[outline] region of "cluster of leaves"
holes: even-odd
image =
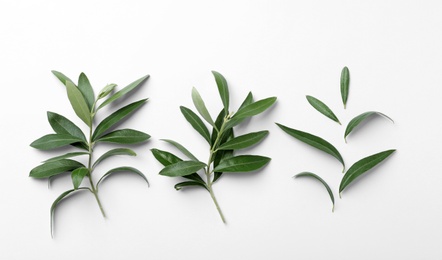
[[[209,157],[206,164],[194,156],[190,151],[180,144],[172,140],[163,140],[174,146],[188,158],[184,160],[169,152],[156,149],[151,150],[154,156],[164,167],[158,174],[171,177],[183,177],[188,179],[175,185],[175,189],[179,190],[185,187],[199,187],[207,190],[210,194],[224,223],[225,219],[214,195],[212,186],[225,172],[246,172],[255,171],[266,165],[270,160],[270,158],[256,155],[234,155],[235,151],[250,147],[260,142],[268,135],[268,131],[260,131],[234,137],[234,127],[238,125],[246,119],[259,114],[265,111],[275,103],[277,97],[272,97],[256,101],[253,100],[253,96],[251,91],[247,96],[236,113],[230,112],[229,107],[229,90],[226,80],[220,73],[213,71],[216,82],[223,105],[223,109],[219,113],[216,119],[213,120],[207,109],[205,104],[198,91],[194,87],[192,90],[192,99],[195,106],[200,115],[212,128],[211,133],[201,118],[189,108],[182,106],[180,108],[182,113],[185,118],[198,133],[205,139],[209,146]],[[202,172],[206,180],[204,180],[198,172]]]
[[[277,123],[280,128],[288,134],[297,139],[335,157],[342,165],[344,174],[339,187],[339,195],[350,184],[357,178],[367,172],[374,167],[379,164],[392,154],[396,150],[392,149],[371,155],[360,160],[355,163],[345,172],[345,163],[339,151],[330,143],[322,138],[309,133],[294,129],[288,127]],[[347,142],[347,136],[351,133],[364,121],[366,121],[369,117],[377,115],[385,117],[393,122],[393,120],[384,114],[374,111],[368,111],[357,116],[350,121],[347,125],[344,135],[345,142]],[[307,100],[311,105],[315,109],[327,117],[341,125],[341,123],[337,117],[329,107],[317,98],[310,96],[306,96]],[[341,95],[345,110],[348,98],[350,78],[348,67],[344,67],[342,70],[340,83]],[[332,212],[334,208],[334,198],[333,193],[328,184],[316,174],[309,172],[302,172],[293,177],[311,177],[321,182],[327,190],[333,203]]]
[[[68,98],[76,114],[88,127],[88,138],[78,126],[62,115],[52,112],[47,112],[49,123],[55,133],[46,135],[32,142],[31,146],[40,150],[50,150],[62,147],[69,146],[78,150],[51,158],[31,170],[30,177],[42,179],[57,176],[67,172],[71,173],[73,188],[64,192],[54,201],[50,210],[51,226],[51,236],[52,232],[54,214],[56,206],[66,197],[80,191],[89,191],[95,196],[104,218],[105,214],[98,196],[98,189],[103,180],[114,173],[123,172],[131,172],[140,176],[147,182],[145,175],[136,168],[125,166],[109,169],[95,184],[92,179],[94,170],[101,162],[115,155],[124,155],[135,156],[136,154],[133,150],[126,148],[115,148],[108,151],[93,162],[93,152],[96,144],[105,142],[119,144],[135,144],[143,142],[151,138],[148,134],[132,129],[113,129],[119,124],[143,105],[148,99],[143,99],[132,103],[119,109],[107,117],[94,127],[95,116],[99,110],[111,103],[122,98],[128,93],[141,85],[149,76],[145,76],[135,81],[119,91],[114,93],[116,84],[110,84],[104,87],[95,98],[92,87],[86,75],[81,72],[77,85],[70,79],[60,72],[51,71],[66,87]],[[87,166],[81,162],[71,159],[80,156],[87,156]],[[86,176],[89,180],[89,186],[81,186],[82,182]],[[108,97],[99,106],[98,101]]]

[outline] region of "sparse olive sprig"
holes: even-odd
[[[369,156],[358,161],[351,166],[343,176],[339,189],[339,194],[358,177],[364,174],[374,167],[379,164],[396,151],[392,149]],[[331,155],[340,161],[344,167],[343,174],[345,169],[344,162],[341,155],[336,148],[327,141],[317,136],[288,127],[277,123],[278,126],[285,132],[291,136],[322,151]],[[393,120],[384,114],[376,111],[368,111],[357,116],[349,122],[345,130],[344,136],[345,142],[348,135],[364,121],[370,117],[375,115],[379,115],[385,117],[393,122]],[[321,101],[311,96],[306,96],[309,103],[319,112],[336,122],[341,124],[337,117],[330,108]],[[341,72],[340,85],[341,96],[345,110],[349,93],[350,76],[348,68],[344,67]],[[306,176],[311,177],[321,182],[326,188],[330,196],[334,206],[334,197],[328,184],[321,178],[317,175],[309,172],[304,172],[294,176],[297,177]]]
[[[31,170],[30,177],[37,178],[50,178],[67,172],[71,173],[73,188],[63,193],[54,201],[50,210],[51,230],[52,236],[54,214],[58,203],[68,196],[86,190],[93,194],[104,218],[106,216],[98,195],[99,185],[110,175],[120,172],[130,172],[139,175],[149,184],[144,174],[136,168],[125,166],[109,169],[95,184],[93,180],[94,170],[101,162],[113,156],[120,155],[136,156],[135,152],[128,148],[116,148],[109,150],[94,161],[94,148],[97,144],[105,142],[119,144],[135,144],[144,142],[150,138],[148,134],[132,129],[115,129],[117,125],[126,119],[141,107],[148,99],[143,99],[124,106],[105,118],[96,127],[94,123],[96,114],[100,109],[118,99],[141,85],[149,76],[145,76],[135,81],[119,91],[112,94],[117,84],[110,84],[104,87],[96,97],[89,81],[85,74],[81,72],[77,85],[70,79],[58,71],[52,71],[55,76],[65,85],[69,101],[76,114],[88,127],[87,137],[80,128],[67,118],[54,112],[47,112],[48,120],[55,133],[46,135],[31,143],[32,147],[42,150],[50,150],[69,145],[81,151],[67,153],[49,159]],[[69,158],[77,157],[87,155],[87,164]],[[89,180],[89,185],[82,188],[81,184],[86,176]],[[108,96],[99,106],[99,101]]]
[[[188,187],[199,187],[208,191],[216,207],[223,222],[226,222],[213,191],[213,184],[225,173],[256,171],[266,165],[271,159],[267,157],[255,155],[235,155],[235,151],[248,148],[259,143],[268,135],[268,131],[262,131],[250,133],[235,137],[234,132],[234,127],[238,125],[247,118],[257,115],[265,111],[275,103],[277,97],[271,97],[254,102],[252,93],[249,93],[237,111],[232,113],[229,107],[229,89],[225,78],[218,72],[212,71],[216,82],[223,106],[215,120],[211,116],[204,102],[196,88],[192,88],[192,99],[197,111],[206,122],[213,128],[211,132],[201,118],[194,112],[190,109],[183,106],[179,107],[185,118],[195,130],[205,139],[209,146],[209,153],[207,162],[201,161],[186,148],[177,142],[172,140],[166,139],[162,140],[176,147],[187,159],[184,160],[169,152],[156,149],[151,149],[154,156],[164,167],[158,174],[171,177],[182,177],[188,180],[180,182],[175,185],[175,189],[178,190]]]

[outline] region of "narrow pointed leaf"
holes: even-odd
[[[198,133],[199,133],[205,138],[209,144],[210,142],[210,134],[206,126],[202,120],[191,110],[183,106],[179,106],[182,113],[186,119]]]
[[[199,182],[191,181],[185,181],[187,182],[182,182],[175,185],[174,187],[176,190],[180,190],[185,187],[202,187],[208,191],[207,186]]]
[[[214,167],[216,168],[219,164],[221,161],[225,160],[234,156],[234,151],[232,150],[225,150],[221,151],[218,151],[216,154],[214,161]],[[214,174],[213,182],[216,182],[223,174],[223,172],[219,171],[215,171]]]
[[[219,165],[215,167],[214,172],[248,172],[257,170],[261,168],[267,164],[271,159],[267,157],[252,155],[239,155],[241,156],[236,156],[225,159],[219,163]]]
[[[240,136],[238,136],[226,142],[220,146],[219,145],[218,150],[234,150],[243,149],[254,145],[258,143],[264,139],[268,134],[270,132],[266,131],[262,131],[258,132],[254,132]]]
[[[199,161],[190,151],[183,146],[177,142],[169,139],[161,139],[161,140],[171,144],[174,146],[190,159],[195,161]]]
[[[101,99],[105,97],[111,93],[117,85],[115,84],[109,84],[107,85],[99,92],[98,97],[97,99]]]
[[[254,116],[259,114],[263,112],[273,105],[276,101],[277,97],[272,97],[268,98],[257,101],[245,106],[235,113],[232,119],[236,118],[237,119]]]
[[[92,168],[95,168],[99,163],[108,158],[114,156],[119,155],[123,155],[136,156],[136,154],[133,150],[125,148],[115,148],[105,153],[98,158],[93,165]]]
[[[78,84],[78,89],[80,90],[84,97],[88,106],[90,112],[91,110],[95,100],[94,92],[92,87],[87,77],[84,73],[81,73],[79,77]]]
[[[35,178],[47,178],[51,176],[57,175],[62,173],[71,171],[80,167],[84,167],[84,165],[74,160],[68,159],[61,159],[59,160],[45,163],[38,166],[32,169],[29,176]]]
[[[329,107],[321,101],[315,98],[316,97],[309,96],[307,95],[306,97],[308,101],[312,106],[314,108],[321,113],[332,120],[340,124],[341,124],[338,118],[337,117]]]
[[[78,168],[72,171],[71,176],[75,191],[76,190],[77,190],[81,184],[81,183],[86,175],[89,174],[89,170],[87,168],[83,167],[79,168]]]
[[[213,126],[215,125],[208,111],[204,102],[196,88],[193,88],[192,91],[192,99],[195,106],[200,115],[211,125]]]
[[[150,135],[147,134],[136,130],[130,129],[121,129],[109,133],[104,135],[95,141],[98,142],[109,142],[123,144],[134,144],[143,142],[149,139]]]
[[[347,126],[345,132],[344,139],[359,125],[368,118],[375,115],[379,115],[384,117],[388,119],[394,123],[394,122],[391,118],[384,114],[379,112],[373,111],[368,111],[357,116],[350,121]]]
[[[209,144],[213,145],[214,144],[216,139],[218,135],[218,132],[221,127],[225,117],[225,112],[223,108],[218,115],[215,121],[215,125],[216,127],[217,128],[213,127],[211,137],[211,143]]]
[[[202,169],[206,166],[206,164],[202,162],[192,161],[181,161],[167,166],[161,170],[159,174],[162,175],[171,177],[184,176],[189,175]]]
[[[168,166],[182,161],[182,159],[168,152],[157,149],[151,149],[151,151],[156,159],[164,166]],[[191,174],[182,177],[189,179],[199,182],[205,185],[205,183],[203,179],[195,172]]]
[[[65,134],[48,134],[32,142],[30,146],[37,149],[44,150],[48,150],[57,148],[71,144],[78,142],[83,142],[80,138]]]
[[[142,100],[134,102],[118,110],[110,115],[102,121],[99,124],[96,128],[92,136],[92,140],[94,141],[98,139],[102,135],[113,126],[131,114],[136,110],[142,106],[148,100],[146,99],[142,99]]]
[[[242,104],[240,106],[238,110],[240,110],[246,106],[249,105],[253,103],[253,96],[252,92],[249,92]]]
[[[345,165],[342,157],[338,151],[335,147],[325,140],[317,136],[304,132],[294,129],[288,127],[280,124],[276,123],[280,128],[288,134],[297,139],[316,148],[329,154],[336,158],[343,166],[345,169]]]
[[[77,190],[73,189],[63,192],[53,203],[50,210],[50,228],[51,236],[53,236],[53,232],[54,220],[55,210],[58,204],[66,197],[72,193],[78,191],[85,190],[89,190],[90,192],[89,188],[81,188]]]
[[[317,175],[313,173],[309,172],[303,172],[294,176],[295,178],[302,177],[311,177],[319,181],[323,184],[327,191],[329,195],[332,202],[332,211],[334,211],[334,196],[332,191],[328,184],[321,178]]]
[[[47,114],[48,120],[52,128],[56,133],[61,134],[68,134],[77,137],[81,139],[85,142],[87,142],[86,138],[84,134],[81,130],[81,129],[68,119],[63,116],[53,112],[48,111]]]
[[[146,177],[142,172],[135,168],[126,166],[122,166],[124,167],[118,167],[110,170],[101,177],[97,183],[96,186],[98,189],[99,184],[105,179],[109,176],[114,173],[121,172],[129,172],[134,173],[138,175],[144,179],[148,185],[149,187],[149,183]]]
[[[78,117],[90,127],[92,125],[92,121],[90,112],[87,104],[83,96],[83,95],[77,87],[71,82],[67,81],[66,86],[68,97],[71,104],[74,110]]]
[[[341,90],[341,95],[344,106],[344,108],[346,108],[347,100],[348,100],[349,88],[350,78],[349,71],[347,67],[344,67],[341,72],[340,86]]]
[[[133,82],[119,91],[114,94],[104,101],[97,109],[98,110],[112,102],[122,97],[126,94],[138,87],[142,85],[140,84],[145,81],[145,80],[149,78],[149,75],[147,75]]]
[[[69,82],[73,83],[73,81],[62,73],[54,70],[50,71],[65,85],[66,85],[66,82],[71,81]]]
[[[341,181],[339,189],[339,194],[351,183],[357,178],[371,169],[379,164],[397,150],[391,149],[393,150],[388,150],[369,156],[362,159],[352,165],[347,171]]]
[[[42,162],[44,163],[56,161],[61,159],[65,159],[74,157],[84,155],[90,154],[87,152],[73,152],[71,153],[67,153],[63,155],[57,156],[44,161]]]
[[[229,92],[227,82],[223,75],[222,76],[219,72],[213,71],[212,72],[213,76],[214,74],[215,79],[218,89],[224,108],[225,114],[228,114],[229,108]]]

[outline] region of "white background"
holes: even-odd
[[[442,71],[442,4],[438,1],[102,1],[18,1],[0,1],[1,166],[0,211],[0,259],[342,259],[442,259],[442,223],[441,123]],[[32,141],[52,131],[46,120],[46,110],[63,114],[78,124],[83,124],[72,111],[63,87],[51,73],[52,68],[74,78],[84,71],[97,92],[108,83],[118,83],[120,88],[146,74],[152,76],[141,89],[127,98],[126,103],[147,97],[151,100],[123,126],[142,130],[152,135],[152,140],[135,148],[138,157],[119,157],[100,166],[95,173],[101,175],[110,167],[124,164],[140,168],[152,183],[150,189],[138,176],[121,174],[104,182],[99,195],[109,218],[103,219],[93,197],[89,193],[78,194],[60,204],[56,212],[55,238],[51,239],[49,229],[49,207],[58,195],[73,186],[68,175],[54,180],[49,190],[45,181],[28,178],[29,170],[56,153],[38,151],[28,146]],[[230,87],[232,110],[237,108],[250,89],[258,99],[276,95],[279,101],[272,109],[239,128],[237,133],[269,129],[270,134],[263,143],[244,152],[272,157],[271,163],[261,171],[247,174],[227,174],[213,187],[228,223],[222,223],[208,193],[197,189],[176,192],[173,187],[178,180],[157,175],[162,168],[149,152],[151,148],[174,150],[158,139],[169,138],[181,142],[203,161],[207,160],[208,146],[181,116],[179,104],[193,108],[190,95],[192,86],[197,87],[213,116],[222,108],[211,70],[217,70],[226,77]],[[382,165],[350,186],[339,200],[337,191],[342,174],[340,164],[335,159],[284,134],[273,122],[277,122],[321,136],[335,144],[349,166],[361,158],[380,151],[396,147],[397,152]],[[354,116],[369,110],[381,111],[396,120],[394,125],[383,118],[374,118],[350,136],[346,145],[342,137],[345,128],[322,116],[307,103],[305,94],[313,95],[328,104],[345,125]],[[304,170],[316,172],[331,185],[336,197],[335,213],[331,213],[331,204],[325,189],[318,183],[309,179],[292,179],[293,175]],[[347,109],[343,109],[339,89],[340,72],[343,66],[349,66],[351,77],[350,94]],[[102,145],[95,151],[101,155],[109,146]],[[103,110],[106,115],[124,103]]]

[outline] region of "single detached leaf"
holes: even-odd
[[[77,137],[81,139],[85,142],[87,142],[86,138],[84,134],[81,130],[81,129],[68,119],[63,116],[53,112],[48,111],[47,114],[48,120],[53,130],[58,134],[68,134]]]
[[[92,124],[91,114],[89,110],[88,106],[83,96],[83,95],[77,87],[72,83],[68,81],[66,83],[66,87],[69,100],[74,110],[78,117],[90,127]]]
[[[168,152],[157,149],[151,149],[152,152],[155,158],[164,166],[168,166],[182,161],[182,159]],[[196,172],[182,177],[193,180],[201,183],[205,185],[205,182]]]
[[[185,181],[187,182],[182,182],[175,185],[174,187],[176,190],[180,190],[184,187],[202,187],[208,191],[208,190],[205,184],[199,182],[193,181]]]
[[[259,114],[263,112],[273,105],[276,101],[277,97],[271,97],[269,98],[268,98],[257,101],[245,106],[238,111],[233,115],[232,119],[237,118],[237,119],[254,116]]]
[[[351,183],[357,178],[379,164],[388,157],[394,152],[397,150],[391,149],[393,150],[388,150],[369,156],[362,159],[355,163],[348,169],[340,183],[339,193],[340,193]]]
[[[200,133],[207,141],[210,145],[210,134],[206,126],[200,118],[191,110],[183,106],[179,106],[182,113],[186,119],[198,133]]]
[[[261,131],[259,132],[254,132],[240,136],[238,136],[226,142],[218,147],[218,150],[234,150],[243,149],[249,147],[258,143],[264,139],[268,134],[270,132],[266,131]]]
[[[121,172],[129,172],[134,173],[140,176],[145,180],[149,187],[149,183],[146,177],[142,172],[135,168],[126,166],[122,166],[124,167],[118,167],[110,170],[101,177],[97,183],[96,186],[98,189],[98,185],[105,179],[110,175],[114,173]]]
[[[174,146],[190,159],[195,161],[199,161],[190,151],[183,146],[177,142],[169,139],[161,139],[161,140],[171,144]]]
[[[98,139],[102,135],[113,126],[131,114],[136,110],[142,106],[147,100],[148,99],[143,99],[138,101],[137,101],[130,104],[118,110],[110,115],[102,121],[99,124],[96,128],[92,136],[92,140],[94,141]]]
[[[122,130],[117,130],[109,133],[99,138],[96,142],[109,142],[123,144],[134,144],[143,142],[149,139],[150,135],[147,134],[136,130],[130,129],[120,129]]]
[[[309,96],[307,95],[306,97],[309,103],[318,111],[327,117],[340,124],[341,124],[339,120],[330,108],[321,101],[315,98],[316,97]]]
[[[349,86],[350,78],[349,71],[347,67],[344,67],[341,72],[340,86],[341,88],[341,95],[344,106],[345,109],[348,98],[349,90]]]
[[[94,92],[92,87],[87,77],[84,73],[81,73],[79,77],[78,84],[78,89],[80,90],[84,97],[88,105],[89,111],[91,111],[93,105],[95,100]]]
[[[343,166],[345,169],[345,165],[342,157],[338,151],[335,147],[325,140],[317,136],[304,132],[294,129],[288,127],[280,124],[276,123],[280,128],[288,134],[297,139],[316,148],[329,154],[336,158]]]
[[[78,168],[72,171],[71,176],[75,191],[76,190],[77,190],[81,184],[82,181],[87,174],[89,174],[89,169],[88,169],[84,167],[80,167],[82,168]]]
[[[73,81],[62,73],[54,70],[50,71],[65,85],[66,85],[66,82],[71,81],[69,82],[73,83]]]
[[[108,158],[112,156],[119,155],[123,155],[136,156],[136,154],[133,150],[125,148],[115,148],[105,153],[98,158],[93,165],[92,168],[95,168],[99,163]]]
[[[309,172],[303,172],[294,176],[295,178],[300,177],[311,177],[321,182],[327,190],[328,193],[332,202],[332,213],[334,210],[334,196],[332,191],[327,183],[321,178],[317,175],[313,173]]]
[[[229,112],[229,92],[227,82],[223,75],[222,76],[219,72],[213,71],[212,72],[213,76],[214,75],[218,89],[224,108],[225,114],[228,114]]]
[[[200,114],[210,125],[215,126],[215,125],[208,111],[204,102],[196,88],[193,88],[192,91],[192,99],[195,106],[197,110]]]
[[[90,153],[87,152],[74,152],[70,153],[67,153],[63,155],[58,156],[50,158],[50,159],[43,161],[43,163],[51,162],[56,161],[62,159],[70,158],[82,155],[86,155]]]
[[[220,162],[218,166],[215,167],[214,172],[248,172],[257,170],[261,168],[268,163],[271,159],[267,157],[252,155],[241,155],[237,156],[231,157]]]
[[[55,210],[57,206],[60,202],[62,200],[70,194],[74,192],[84,190],[89,190],[90,192],[89,188],[80,188],[77,190],[73,189],[66,191],[59,196],[53,203],[50,210],[50,226],[51,236],[53,236],[53,227]]]
[[[394,122],[391,118],[384,114],[379,112],[374,111],[370,111],[361,114],[352,119],[348,124],[345,131],[344,139],[346,140],[346,137],[360,124],[364,121],[371,116],[375,115],[379,115],[384,117],[388,119],[394,123]]]
[[[189,175],[198,171],[204,168],[206,165],[205,163],[197,161],[181,161],[167,166],[161,170],[159,174],[162,175],[171,177],[184,176]]]
[[[48,134],[32,142],[30,146],[37,149],[44,150],[48,150],[57,148],[78,142],[82,142],[83,141],[79,138],[71,135],[65,134]]]
[[[149,75],[147,75],[133,82],[119,91],[114,94],[107,99],[99,106],[97,110],[98,110],[112,102],[122,97],[129,92],[140,86],[142,82],[149,78]]]
[[[84,167],[84,165],[74,160],[68,159],[61,159],[59,160],[45,163],[38,166],[32,169],[29,176],[35,178],[46,178],[66,172],[71,171],[80,167]]]

